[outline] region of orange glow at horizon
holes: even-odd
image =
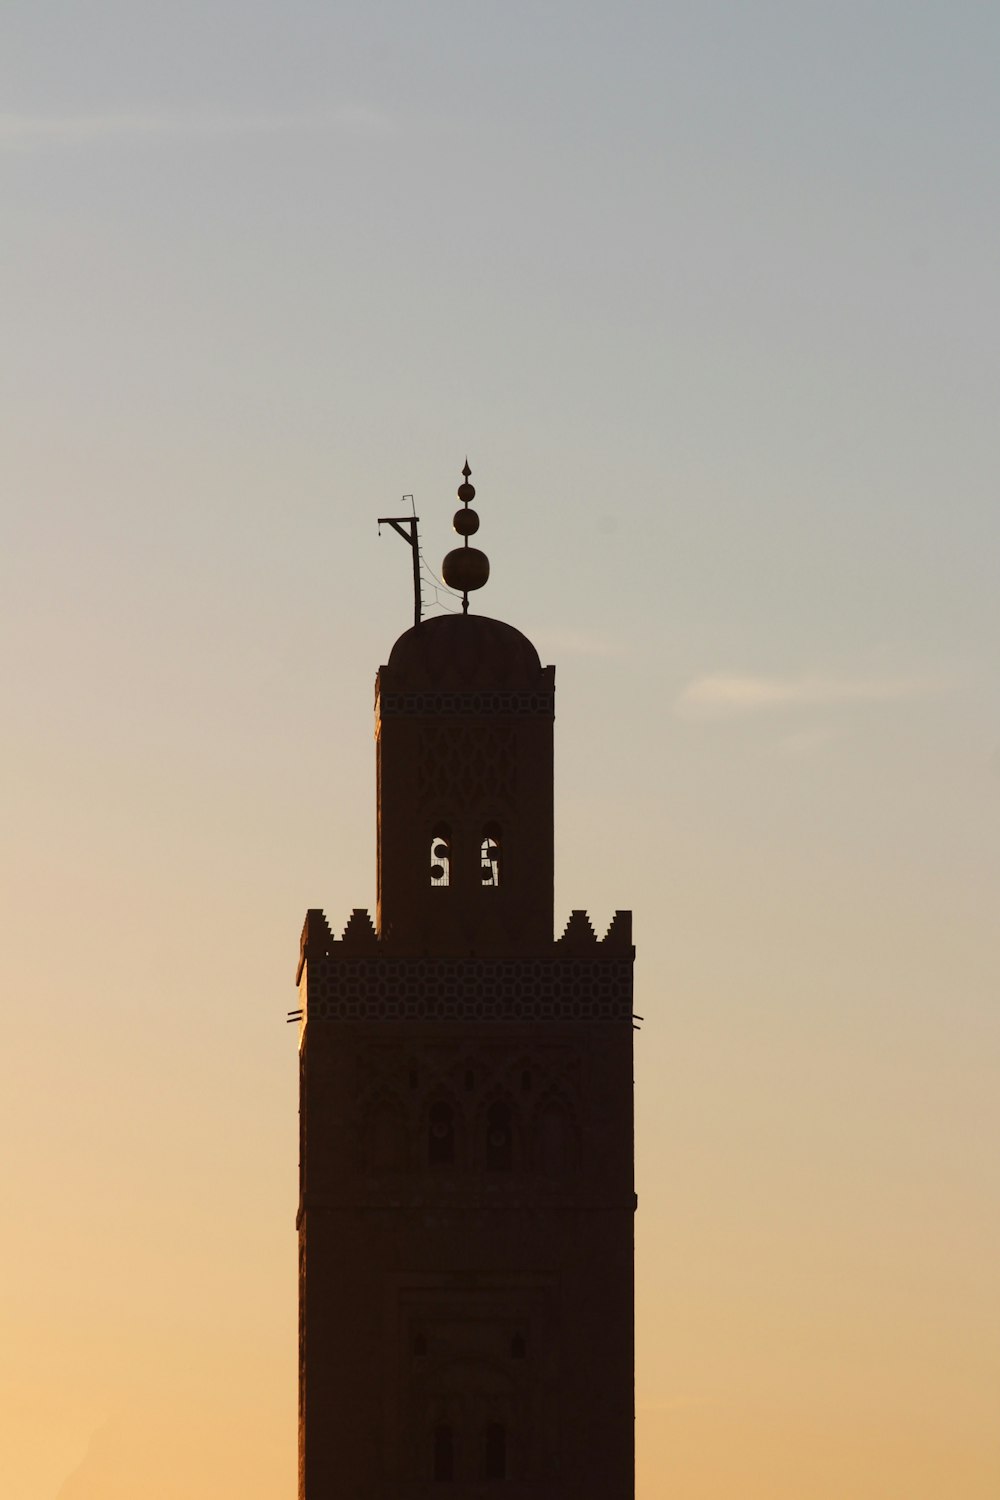
[[[996,257],[997,15],[983,7],[661,5],[331,6],[312,0],[147,7],[111,0],[53,8],[12,0],[4,20],[5,365],[0,612],[4,1074],[0,1097],[7,1212],[2,1268],[0,1495],[9,1500],[268,1500],[295,1491],[297,1094],[293,975],[304,910],[321,905],[335,927],[375,898],[372,677],[413,615],[408,555],[375,524],[413,493],[428,568],[451,546],[456,470],[468,453],[489,545],[490,582],[470,607],[522,628],[556,673],[556,921],[585,906],[601,930],[617,906],[634,910],[636,1039],[638,1500],[989,1500],[1000,1495],[999,847],[1000,843],[1000,473],[995,442]]]

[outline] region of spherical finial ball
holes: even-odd
[[[474,499],[476,491],[473,485],[466,481],[461,484],[457,491],[458,498],[465,504],[469,504]]]
[[[455,591],[463,593],[471,592],[484,586],[489,577],[490,568],[488,557],[478,549],[466,546],[452,550],[444,558],[442,566],[442,575],[446,584]]]
[[[453,518],[453,528],[460,536],[471,536],[479,529],[480,519],[477,512],[471,509],[464,509],[456,512]]]

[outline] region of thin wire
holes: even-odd
[[[418,571],[420,591],[420,604],[421,616],[429,610],[438,609],[446,613],[458,614],[459,610],[450,608],[443,599],[462,600],[462,594],[448,588],[427,563],[418,533],[417,537]],[[409,500],[412,513],[415,519],[415,498],[413,494],[403,495],[402,500]],[[424,588],[434,599],[424,603]]]
[[[461,594],[449,589],[431,569],[424,556],[422,546],[418,546],[418,560],[421,571],[426,576],[427,588],[434,596],[434,603],[428,606],[432,608],[438,608],[447,613],[458,613],[458,611],[450,608],[443,602],[443,598],[461,600]]]

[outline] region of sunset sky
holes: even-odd
[[[273,1500],[295,1494],[297,1082],[293,973],[305,907],[324,906],[335,929],[374,898],[373,675],[410,619],[409,556],[374,523],[414,493],[429,564],[439,570],[467,452],[494,577],[474,607],[520,626],[557,668],[556,913],[634,908],[637,949],[638,1500],[995,1500],[1000,1491],[1000,588],[1000,460],[998,456],[1000,8],[967,0],[658,0],[471,0],[7,0],[0,16],[3,388],[0,569],[4,1231],[0,1247],[0,1492],[6,1500]]]

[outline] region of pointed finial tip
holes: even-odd
[[[464,508],[456,513],[453,522],[455,531],[463,538],[463,546],[450,551],[443,560],[442,575],[446,586],[463,595],[462,604],[463,615],[468,611],[468,593],[484,586],[489,577],[489,561],[484,552],[469,546],[469,539],[479,528],[479,515],[469,507],[477,492],[469,481],[471,470],[466,456],[463,472],[463,483],[458,487],[457,494]]]

